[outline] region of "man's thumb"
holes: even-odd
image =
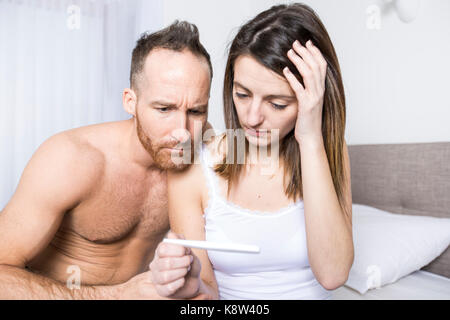
[[[167,238],[170,239],[185,239],[185,237],[183,235],[174,233],[174,232],[170,230],[167,235]]]

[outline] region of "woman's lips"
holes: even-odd
[[[253,136],[258,137],[265,135],[268,133],[268,130],[258,130],[247,128],[245,128],[245,132],[249,135]]]

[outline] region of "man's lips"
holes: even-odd
[[[164,150],[168,150],[169,152],[176,153],[182,153],[184,149],[182,148],[163,147],[162,149]]]

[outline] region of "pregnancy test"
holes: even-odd
[[[171,239],[165,238],[162,242],[180,245],[186,247],[202,249],[220,251],[234,252],[245,253],[259,253],[260,251],[259,247],[254,245],[248,245],[233,243],[225,243],[206,241],[189,240],[177,239]]]

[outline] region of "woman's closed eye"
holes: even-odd
[[[287,104],[282,104],[271,102],[269,102],[272,107],[278,110],[282,110],[286,108],[287,106]],[[250,95],[246,93],[237,92],[236,90],[235,95],[238,99],[245,99],[250,97]]]
[[[275,104],[277,103],[270,102],[270,103],[274,108],[278,110],[282,110],[286,108],[287,106],[288,105]]]
[[[237,97],[242,99],[245,98],[249,97],[249,95],[244,93],[235,92],[235,94]]]

